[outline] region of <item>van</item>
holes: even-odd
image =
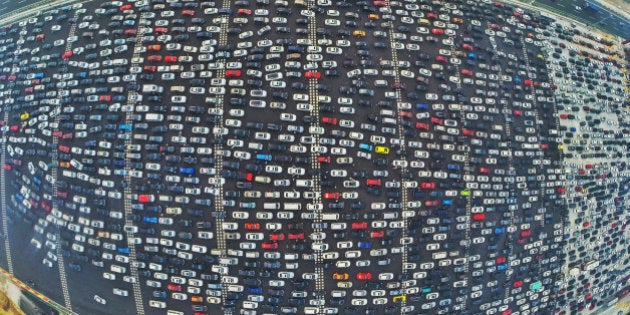
[[[327,220],[338,221],[339,219],[339,214],[337,213],[323,213],[322,216],[322,220]]]
[[[142,92],[145,93],[158,94],[163,92],[163,88],[164,87],[153,84],[144,84],[142,88]]]
[[[394,112],[392,110],[382,109],[381,108],[380,113],[381,116],[394,117]]]
[[[280,203],[271,203],[267,202],[263,204],[263,209],[268,210],[275,210],[280,209]]]
[[[397,123],[396,119],[387,117],[382,119],[382,123],[385,125],[390,125],[395,126]]]
[[[287,210],[298,211],[302,209],[302,204],[298,203],[285,203],[284,205],[284,209]]]

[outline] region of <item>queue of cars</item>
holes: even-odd
[[[87,277],[85,270],[95,271],[109,290],[94,293],[94,303],[132,305],[132,283],[139,283],[149,312],[192,310],[198,314],[228,313],[345,314],[434,313],[544,311],[563,306],[550,297],[563,266],[562,234],[566,205],[559,139],[565,135],[555,80],[546,70],[545,41],[553,37],[545,21],[512,5],[486,1],[385,2],[381,1],[292,3],[266,0],[234,1],[228,9],[215,2],[155,1],[109,1],[90,9],[70,5],[4,28],[2,74],[5,147],[3,170],[11,179],[11,215],[22,217],[33,225],[33,246],[47,250],[42,263],[53,269],[57,250],[67,258],[71,278]],[[75,26],[69,34],[58,37],[65,22]],[[50,232],[60,226],[59,236]]]
[[[553,23],[549,30],[554,38],[547,43],[546,53],[557,90],[557,100],[560,122],[558,133],[562,141],[557,145],[563,150],[568,211],[564,234],[567,244],[564,248],[567,274],[559,283],[557,311],[561,314],[591,312],[618,298],[623,298],[625,272],[629,262],[624,250],[617,248],[617,240],[623,238],[624,224],[619,224],[619,215],[626,204],[628,189],[627,153],[623,139],[628,132],[628,116],[623,109],[627,104],[627,90],[623,85],[623,67],[615,57],[617,47],[609,39],[596,36],[576,26],[563,23]],[[584,196],[592,196],[592,201],[585,201]],[[599,234],[602,229],[609,230],[606,234]]]

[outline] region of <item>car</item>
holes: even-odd
[[[347,273],[334,273],[332,276],[333,279],[341,281],[342,280],[348,280],[349,278],[349,274]]]
[[[320,79],[321,77],[321,73],[318,71],[307,71],[304,73],[304,77],[310,79]]]
[[[357,280],[371,280],[372,278],[372,273],[368,272],[359,272],[361,273],[357,273]]]

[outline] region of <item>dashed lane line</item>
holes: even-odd
[[[133,279],[132,286],[133,296],[135,304],[136,313],[141,315],[145,314],[144,305],[137,267],[137,254],[135,246],[137,243],[134,229],[128,228],[134,225],[132,218],[133,214],[132,202],[133,194],[131,183],[134,177],[131,172],[136,170],[131,168],[130,151],[131,151],[134,116],[136,115],[134,111],[127,111],[125,114],[125,124],[132,127],[125,128],[125,167],[124,178],[125,184],[123,196],[125,227],[127,246],[129,250],[129,258],[130,262],[129,269],[130,274]],[[138,28],[131,63],[131,67],[135,67],[141,65],[142,61],[140,54],[143,46],[143,39],[145,32]],[[127,97],[127,106],[134,106],[138,98],[138,93],[134,90],[128,90]],[[145,19],[140,16],[139,25],[144,25]]]
[[[321,129],[319,111],[319,95],[316,87],[318,80],[315,76],[309,79],[309,103],[312,107],[311,114],[314,119],[309,127],[309,131],[314,140],[314,144],[311,145],[310,153],[311,159],[311,166],[314,171],[312,177],[314,197],[311,202],[315,205],[322,205],[321,186],[321,176],[320,172],[321,166],[318,161],[320,153],[318,149],[320,146],[319,138]],[[314,250],[315,260],[315,272],[316,276],[315,283],[315,289],[318,294],[325,290],[322,250],[318,248],[324,244],[322,239],[318,238],[313,241],[313,246],[317,246],[318,250]],[[315,12],[311,10],[315,7],[313,2],[308,2],[307,8],[310,12],[308,28],[309,28],[309,34],[308,38],[312,45],[315,45],[317,40],[317,20]],[[322,232],[322,213],[323,207],[316,206],[314,216],[313,222],[315,226],[314,231],[316,233]],[[325,296],[320,295],[315,297],[318,301],[318,314],[324,314],[325,306]]]
[[[56,250],[57,262],[60,278],[60,283],[62,290],[65,306],[67,308],[71,310],[72,309],[71,298],[68,287],[67,280],[67,275],[65,271],[65,264],[64,257],[61,251],[61,237],[60,232],[62,225],[57,224],[57,229],[55,230],[56,238]],[[58,188],[57,182],[58,174],[58,162],[57,153],[52,157],[54,166],[52,171],[53,183],[53,197],[57,198]],[[61,98],[63,94],[62,91],[66,88],[60,88],[57,94],[59,103],[57,105],[57,109],[61,110]],[[75,35],[77,25],[73,23],[68,34],[68,39]],[[64,53],[72,52],[72,42],[67,40]],[[53,135],[53,142],[54,146],[53,150],[58,150],[58,136]],[[55,118],[56,125],[53,127],[58,130],[60,121],[58,114]],[[58,207],[57,203],[53,203],[53,211],[58,211]],[[78,13],[75,12],[74,18],[78,18]],[[66,79],[63,77],[61,79],[63,83]]]
[[[395,29],[392,21],[388,21],[388,33],[390,44],[390,51],[393,65],[394,79],[396,98],[396,103],[398,142],[399,149],[405,151],[406,145],[406,141],[404,133],[404,127],[401,121],[403,118],[402,112],[404,109],[402,97],[402,89],[400,75],[400,70],[398,57],[397,46],[403,44],[396,41],[393,35]],[[409,270],[414,270],[417,266],[414,264],[409,264],[408,255],[408,244],[410,244],[408,234],[408,190],[404,182],[404,176],[407,166],[407,160],[405,154],[398,158],[404,162],[400,165],[401,181],[401,201],[402,205],[401,210],[402,225],[400,243],[402,247],[401,260],[401,273],[406,275]],[[411,288],[406,288],[399,298],[401,314],[407,314],[409,310],[406,306],[407,295],[413,292]],[[389,1],[387,7],[391,9]]]
[[[224,150],[222,141],[215,141],[214,149],[214,153],[216,174],[214,178],[214,182],[209,184],[215,187],[214,204],[214,212],[216,221],[215,236],[217,244],[216,254],[220,257],[219,262],[222,270],[228,270],[229,266],[223,261],[227,254],[226,234],[223,228],[224,218],[224,208],[223,187],[225,179],[222,178],[223,164],[223,158]],[[217,119],[213,132],[215,139],[223,139],[225,129],[223,120],[224,100],[223,94],[216,95],[216,103],[215,108],[220,109],[220,114],[215,116]],[[227,32],[229,25],[229,19],[226,17],[221,17],[221,22],[218,45],[225,45],[228,43]],[[223,305],[226,305],[228,292],[227,288],[229,284],[227,274],[221,274],[222,289],[221,287],[222,301]],[[216,78],[225,82],[225,67],[222,67],[216,71]],[[222,9],[229,9],[231,6],[231,0],[224,0],[222,4]],[[224,314],[228,315],[233,313],[228,309],[224,309]]]

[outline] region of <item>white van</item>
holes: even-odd
[[[263,209],[268,210],[275,210],[280,209],[280,203],[264,203],[263,205]]]
[[[284,205],[284,209],[287,210],[298,211],[302,209],[302,204],[298,203],[285,203]]]
[[[323,213],[322,216],[322,220],[330,220],[335,221],[339,220],[339,214],[337,213]]]

